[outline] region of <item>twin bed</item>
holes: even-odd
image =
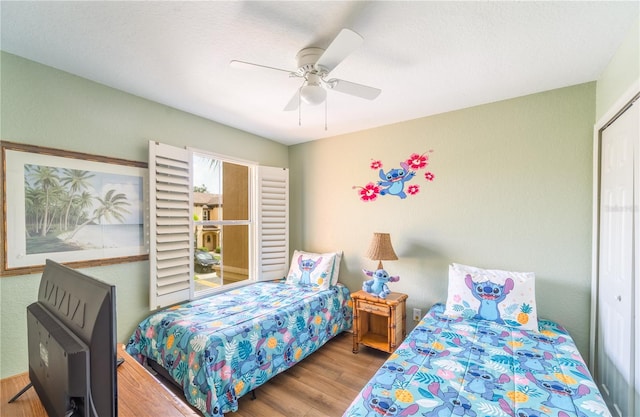
[[[522,330],[483,320],[450,317],[444,314],[445,305],[436,303],[361,391],[345,413],[345,417],[419,416],[424,417],[451,417],[456,416],[479,417],[489,416],[546,417],[602,417],[610,414],[572,339],[562,326],[547,320],[539,320],[539,332]]]
[[[152,314],[138,325],[127,346],[127,352],[140,361],[153,361],[164,368],[169,377],[182,387],[186,400],[208,417],[221,416],[238,408],[238,398],[258,387],[272,377],[294,365],[316,350],[335,335],[351,327],[352,311],[348,288],[338,284],[327,289],[291,285],[280,282],[260,282],[221,294],[180,305]]]
[[[435,304],[361,391],[345,413],[345,417],[419,416],[427,417],[484,416],[550,417],[596,417],[611,416],[572,339],[563,327],[551,321],[537,319],[532,275],[485,270],[453,264],[450,269],[449,295],[446,304]],[[152,314],[138,326],[127,347],[128,352],[138,359],[157,362],[183,390],[186,399],[207,417],[221,416],[225,413],[237,410],[237,399],[298,362],[316,350],[335,335],[351,327],[352,317],[351,299],[347,288],[337,283],[326,288],[280,282],[254,284],[211,297],[187,303]]]
[[[487,270],[453,263],[449,270],[449,283],[447,303],[434,305],[414,329],[365,386],[345,412],[344,417],[416,416],[425,417],[507,417],[598,417],[611,416],[572,338],[562,326],[549,320],[538,320],[535,302],[534,273]]]

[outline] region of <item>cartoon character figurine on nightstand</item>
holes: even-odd
[[[380,298],[385,299],[387,295],[391,292],[387,285],[387,282],[395,282],[399,281],[400,277],[398,276],[391,276],[383,269],[378,269],[375,271],[370,271],[363,268],[363,272],[368,276],[374,278],[364,282],[362,289],[367,292],[374,295],[378,296]]]

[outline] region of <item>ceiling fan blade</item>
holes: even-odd
[[[230,62],[230,66],[234,68],[251,68],[255,69],[256,67],[285,72],[289,74],[295,74],[292,71],[284,69],[269,66],[242,61],[237,60],[233,60],[231,61]]]
[[[288,103],[284,108],[283,110],[286,111],[290,111],[297,110],[299,106],[300,100],[300,89],[297,89],[295,94],[292,97]]]
[[[333,90],[343,93],[348,94],[362,98],[370,100],[376,99],[381,92],[380,89],[347,81],[338,79],[332,79],[327,81],[327,86]]]
[[[323,67],[329,72],[330,72],[352,52],[362,44],[363,40],[362,36],[351,30],[345,28],[339,33],[317,61],[317,65]]]

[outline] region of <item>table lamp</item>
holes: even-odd
[[[389,233],[374,233],[373,238],[367,251],[366,256],[369,259],[378,261],[377,269],[383,269],[382,260],[397,260],[398,258],[392,246]]]

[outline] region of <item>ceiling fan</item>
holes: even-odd
[[[340,32],[326,49],[314,47],[305,48],[299,51],[296,56],[297,64],[297,69],[293,71],[244,61],[232,60],[229,65],[236,68],[244,67],[261,68],[286,72],[289,76],[303,79],[303,83],[284,108],[285,112],[298,109],[301,101],[314,106],[325,101],[328,89],[370,100],[374,99],[381,93],[380,89],[335,78],[328,78],[332,70],[337,66],[352,52],[363,43],[363,37],[351,30],[345,28]]]

